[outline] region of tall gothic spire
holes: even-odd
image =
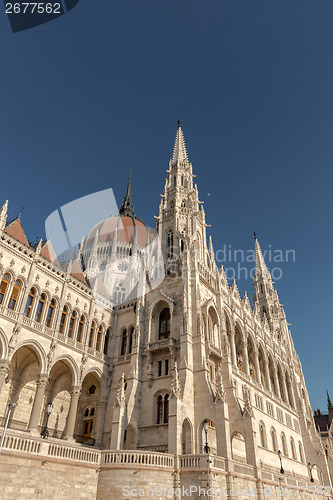
[[[260,245],[256,235],[256,233],[254,233],[255,243],[255,278],[256,280],[261,279],[270,279],[271,277],[266,265],[264,259]]]
[[[258,305],[260,313],[264,321],[268,320],[268,322],[272,330],[280,330],[281,310],[278,295],[274,287],[271,275],[266,265],[259,242],[254,232],[255,242],[255,263],[254,282],[255,292],[254,297],[255,305]]]
[[[181,127],[181,123],[179,119],[178,122],[178,127],[177,131],[176,136],[171,163],[172,165],[176,165],[179,163],[184,163],[184,162],[188,163],[188,157],[185,142],[184,136]]]
[[[131,192],[131,170],[130,172],[129,178],[128,182],[127,191],[122,204],[119,210],[119,214],[121,215],[133,217],[134,215],[134,206],[132,201]]]

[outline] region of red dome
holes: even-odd
[[[110,242],[117,238],[117,242],[122,243],[131,244],[135,243],[142,248],[151,243],[154,238],[153,233],[146,226],[143,222],[135,218],[136,217],[117,215],[119,216],[113,216],[97,224],[91,231],[86,239],[85,246],[88,247],[92,245],[98,232],[98,243],[105,243]]]

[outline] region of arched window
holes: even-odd
[[[121,340],[121,354],[122,356],[126,354],[127,342],[127,329],[123,330]]]
[[[294,440],[291,436],[290,442],[292,454],[292,458],[295,460],[297,459],[296,454],[296,452]]]
[[[124,302],[125,300],[125,288],[123,284],[121,283],[115,287],[114,292],[113,301],[118,304],[120,304]]]
[[[15,284],[14,284],[10,299],[9,301],[8,308],[12,310],[15,310],[19,295],[21,290],[22,284],[23,283],[19,280],[16,280]],[[0,304],[1,302],[1,293],[0,295]]]
[[[103,328],[101,324],[100,326],[97,334],[96,345],[96,351],[100,351],[101,346],[102,336]]]
[[[56,304],[56,303],[55,299],[52,299],[49,305],[48,309],[45,323],[47,327],[51,327],[52,322],[54,315]]]
[[[128,347],[128,353],[132,353],[133,341],[134,331],[134,327],[131,327],[129,334],[128,343],[129,344]]]
[[[278,451],[277,444],[276,432],[274,428],[271,429],[271,433],[272,447],[274,452],[276,452]]]
[[[62,335],[64,332],[64,330],[67,318],[68,312],[68,307],[65,305],[62,312],[60,324],[59,331]]]
[[[169,409],[169,394],[165,394],[164,396],[160,394],[157,398],[157,424],[164,424],[168,423]]]
[[[10,283],[10,276],[9,274],[5,274],[3,277],[3,278],[0,285],[0,303],[1,305],[3,301],[7,291],[9,283]]]
[[[94,320],[91,324],[91,326],[88,345],[91,349],[92,348],[94,339],[94,335],[96,326],[95,327],[95,323]]]
[[[168,423],[169,409],[169,396],[167,393],[164,397],[164,423]]]
[[[304,459],[303,450],[301,442],[299,442],[299,453],[301,462],[304,463]]]
[[[45,305],[46,299],[46,295],[43,293],[42,293],[38,302],[35,315],[35,321],[39,323],[40,323]]]
[[[94,421],[95,409],[93,408],[86,408],[84,412],[83,427],[82,433],[83,437],[82,439],[82,443],[88,442],[91,437],[92,429],[93,431]]]
[[[107,355],[108,353],[108,348],[110,339],[111,329],[110,327],[109,327],[106,332],[105,336],[104,347],[104,354]]]
[[[159,319],[159,339],[164,339],[169,337],[170,335],[170,312],[169,308],[165,308],[161,311]]]
[[[77,334],[77,341],[81,343],[82,343],[83,332],[85,323],[85,317],[86,316],[82,315],[79,322]]]
[[[157,424],[159,424],[163,423],[163,399],[162,395],[159,395],[157,399]]]
[[[167,236],[167,256],[168,258],[172,258],[173,256],[173,233],[172,231],[168,231]]]
[[[24,315],[29,318],[30,318],[31,313],[32,309],[36,294],[36,290],[35,288],[31,288],[28,296],[24,312]]]
[[[262,447],[266,447],[266,438],[265,427],[263,423],[262,422],[259,424],[260,438],[260,442]]]
[[[74,330],[76,322],[77,317],[77,313],[74,309],[73,311],[70,320],[68,331],[68,336],[69,338],[73,338]]]
[[[284,456],[288,457],[288,451],[287,447],[286,438],[284,434],[282,432],[281,436],[282,448]]]

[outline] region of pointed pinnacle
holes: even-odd
[[[333,409],[333,405],[329,395],[328,390],[326,390],[327,396],[327,405],[328,409]]]
[[[179,162],[188,162],[188,158],[186,148],[184,136],[180,125],[180,121],[178,121],[178,127],[174,146],[172,159],[171,162],[173,165],[178,163]]]

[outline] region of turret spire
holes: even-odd
[[[255,245],[255,278],[256,280],[261,279],[268,279],[270,278],[270,274],[265,263],[261,248],[259,243],[255,232],[254,231]]]
[[[127,187],[127,191],[122,204],[119,210],[119,214],[122,215],[133,217],[134,215],[134,206],[132,201],[131,192],[131,170],[130,173]]]
[[[333,409],[333,405],[328,392],[326,389],[327,397],[327,404],[328,410]]]
[[[174,146],[172,159],[171,161],[172,165],[177,165],[175,164],[180,163],[184,162],[188,163],[188,158],[187,153],[184,136],[182,131],[181,124],[180,120],[178,120],[178,127]]]

